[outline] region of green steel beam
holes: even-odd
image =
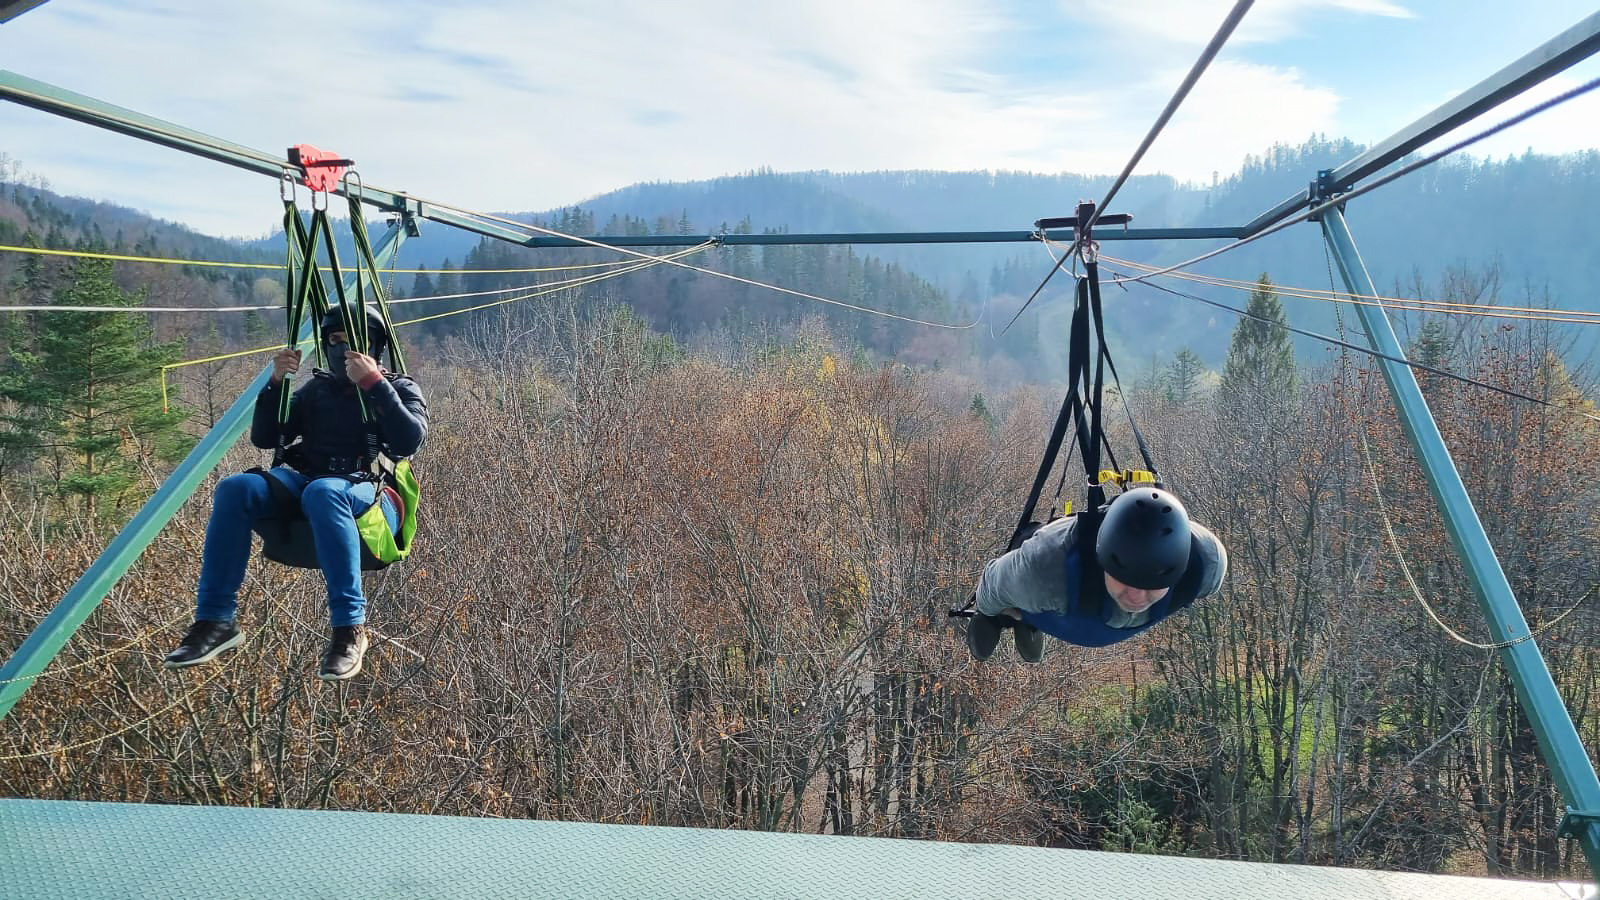
[[[257,396],[271,373],[268,365],[171,474],[0,669],[0,720],[7,714],[64,645],[217,464],[250,423]],[[406,234],[402,223],[397,222],[380,238],[374,254],[380,268],[390,265]],[[300,340],[309,339],[315,323],[308,320],[301,331]]]
[[[1442,513],[1450,539],[1463,562],[1495,643],[1518,641],[1499,650],[1557,784],[1570,808],[1600,810],[1600,780],[1579,736],[1514,595],[1410,366],[1395,361],[1405,355],[1382,306],[1362,305],[1357,311],[1374,349],[1388,356],[1377,360],[1395,403],[1403,428],[1419,458],[1430,489]],[[1321,225],[1349,291],[1372,297],[1377,293],[1341,212],[1335,206],[1322,214]],[[1589,818],[1574,829],[1598,882],[1600,878],[1600,824]]]
[[[47,0],[3,0],[0,4],[0,24],[7,22],[34,8],[43,4]]]
[[[274,178],[280,177],[289,163],[285,159],[220,139],[5,70],[0,70],[0,98]],[[1034,242],[1039,239],[1035,231],[1002,231],[721,235],[596,236],[587,239],[620,247],[694,246],[714,239],[728,245],[903,244]],[[362,188],[362,200],[387,211],[406,213],[502,241],[529,247],[574,247],[593,246],[584,240],[546,236],[530,236],[527,232],[504,224],[483,220],[420,198],[368,184]],[[1243,235],[1241,228],[1202,227],[1198,228],[1104,229],[1095,232],[1099,240],[1233,239]],[[1070,241],[1074,238],[1069,228],[1049,232],[1050,237]]]
[[[1600,12],[1596,12],[1356,157],[1331,171],[1334,190],[1345,191],[1359,180],[1378,171],[1431,141],[1578,62],[1600,51]],[[1254,234],[1306,208],[1312,200],[1312,190],[1302,190],[1249,222],[1243,229],[1245,236]]]
[[[1008,243],[1039,242],[1040,232],[1031,230],[1001,231],[817,233],[615,236],[591,236],[585,240],[544,236],[517,241],[525,246],[544,248],[593,246],[589,241],[597,241],[619,247],[697,246],[708,241],[715,241],[725,245],[906,244],[979,243]],[[1234,227],[1184,227],[1174,228],[1097,229],[1094,233],[1096,240],[1234,239],[1243,235],[1242,229]],[[1052,240],[1067,242],[1074,240],[1074,231],[1070,228],[1049,230],[1043,233]]]

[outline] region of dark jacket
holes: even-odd
[[[289,455],[289,463],[304,474],[312,476],[349,474],[360,469],[368,450],[367,433],[376,434],[380,448],[392,458],[410,457],[417,452],[427,432],[428,416],[426,403],[417,385],[408,376],[387,374],[358,395],[357,387],[321,370],[315,370],[311,378],[292,393],[287,421],[280,427],[278,420],[281,386],[269,383],[258,396],[251,428],[251,444],[267,450],[300,442]],[[362,422],[362,402],[372,421]]]

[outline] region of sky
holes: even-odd
[[[52,0],[0,26],[0,67],[226,140],[278,154],[291,144],[309,143],[354,159],[367,183],[481,211],[529,211],[568,205],[638,182],[695,180],[756,170],[980,169],[1113,174],[1120,171],[1232,4],[1231,0],[806,0],[706,3],[627,0],[587,3],[540,0],[272,0]],[[1521,2],[1510,15],[1503,0],[1259,0],[1135,172],[1202,182],[1237,171],[1245,156],[1319,135],[1375,143],[1595,12],[1591,0]],[[257,237],[272,231],[282,211],[276,184],[263,177],[9,103],[0,103],[0,152],[58,192],[118,203],[218,236]],[[1474,149],[1485,156],[1600,148],[1600,90],[1507,131]],[[1600,59],[1589,59],[1434,145],[1440,146],[1600,74]]]

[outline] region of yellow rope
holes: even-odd
[[[1582,606],[1600,590],[1599,582],[1568,608],[1538,628],[1531,628],[1527,635],[1496,642],[1477,642],[1463,636],[1446,623],[1424,597],[1406,560],[1387,510],[1377,469],[1363,428],[1359,434],[1381,521],[1402,573],[1415,599],[1435,623],[1449,636],[1458,642],[1474,648],[1488,650],[1501,649],[1534,639],[1558,624]]]
[[[463,309],[418,318],[396,323],[396,327],[420,323],[476,311],[543,296],[627,274],[657,265],[665,261],[677,259],[706,248],[711,244],[704,244],[662,258],[658,261],[642,262],[633,262],[626,268],[543,287],[537,291]]]
[[[1270,289],[1277,295],[1407,310],[1579,324],[1600,324],[1600,313],[1562,309],[1465,303],[1449,301],[1353,294],[1273,284]],[[1173,272],[1166,275],[1208,285],[1255,291],[1260,286],[1254,282],[1183,272]],[[1102,260],[1145,272],[1155,272],[1158,267],[1103,255]]]
[[[0,680],[0,686],[23,681],[31,681],[47,677],[51,677],[87,666],[130,650],[142,644],[157,634],[163,633],[177,624],[190,617],[191,613],[187,610],[163,624],[149,629],[128,643],[119,647],[71,664],[49,667],[37,673]]]
[[[36,254],[41,255],[104,259],[109,260],[161,264],[171,264],[210,267],[283,270],[282,264],[208,261],[173,258],[121,255],[84,251],[59,250],[10,245],[0,245],[0,251]]]
[[[59,747],[44,750],[0,756],[0,762],[8,762],[42,757],[60,753],[65,753],[95,745],[127,733],[148,723],[175,708],[217,680],[226,671],[226,667],[219,667],[218,671],[166,706],[141,719],[113,732],[90,739]]]
[[[29,752],[0,756],[0,763],[36,758],[69,752],[98,744],[127,733],[145,725],[180,705],[216,681],[228,671],[226,664],[219,664],[213,674],[164,707],[118,730],[64,746]],[[281,597],[269,611],[258,631],[264,631],[268,625],[285,607],[287,601]],[[247,635],[240,648],[249,644],[251,636]]]
[[[635,261],[623,261],[623,267],[610,272],[557,281],[541,286],[539,291],[467,308],[395,323],[396,327],[416,324],[546,295],[570,288],[584,286],[595,282],[641,270],[655,264]],[[160,389],[164,410],[170,410],[167,374],[168,370],[221,361],[278,350],[283,345],[274,345],[163,365],[160,369]],[[676,252],[662,259],[678,259],[701,251],[712,245],[708,243]],[[468,296],[472,294],[421,298],[409,298],[395,303]],[[479,292],[477,294],[503,293],[509,290],[520,290],[534,287],[530,285],[518,288]],[[296,346],[303,347],[311,343],[309,338]]]

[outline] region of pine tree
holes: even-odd
[[[412,297],[431,297],[440,292],[436,290],[433,281],[428,272],[423,271],[416,274],[411,293]]]
[[[1166,399],[1184,406],[1197,398],[1200,388],[1200,381],[1206,371],[1205,362],[1186,345],[1178,353],[1172,363],[1161,373],[1161,387]]]
[[[974,394],[968,410],[973,417],[984,423],[991,430],[997,428],[998,423],[981,392]]]
[[[1296,370],[1289,333],[1284,327],[1286,319],[1282,305],[1267,274],[1263,273],[1251,294],[1247,310],[1249,316],[1241,319],[1234,331],[1217,394],[1220,414],[1236,418],[1252,407],[1279,406],[1274,400],[1286,400],[1291,407],[1296,388]]]
[[[150,325],[139,315],[59,311],[42,315],[36,352],[17,353],[0,383],[0,397],[16,410],[5,418],[12,457],[26,455],[38,463],[64,501],[75,498],[93,518],[120,504],[135,484],[139,461],[150,456],[171,460],[186,450],[190,440],[180,429],[186,411],[163,412],[159,387],[160,366],[177,359],[177,344],[153,344]],[[114,283],[110,262],[84,258],[75,262],[55,291],[54,304],[69,306],[138,307],[143,297],[123,292]]]

